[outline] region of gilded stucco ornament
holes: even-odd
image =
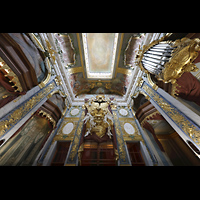
[[[85,137],[93,133],[91,132],[95,132],[97,136],[102,137],[106,134],[111,138],[112,134],[111,132],[111,128],[113,124],[113,119],[112,115],[108,109],[108,107],[109,103],[105,100],[105,96],[103,95],[97,95],[95,100],[90,103],[90,105],[85,104],[86,108],[87,106],[88,112],[84,119],[83,120],[86,125],[86,130]],[[107,133],[106,131],[107,129]]]
[[[44,117],[48,120],[49,120],[53,127],[53,129],[54,129],[56,125],[56,121],[52,118],[52,116],[43,110],[41,110],[40,109],[39,114]]]
[[[1,71],[5,72],[2,74],[7,73],[4,76],[9,78],[9,82],[12,82],[13,84],[13,86],[12,87],[18,88],[14,91],[16,92],[19,91],[17,92],[22,92],[23,90],[23,89],[17,75],[16,75],[10,67],[6,64],[4,60],[0,57],[0,71]]]
[[[4,135],[7,132],[17,123],[29,112],[31,111],[33,107],[34,107],[55,88],[55,83],[54,81],[41,90],[29,99],[27,100],[16,109],[12,111],[13,112],[7,114],[4,118],[0,120],[0,136]]]
[[[195,72],[199,69],[192,63],[198,56],[198,51],[200,51],[200,39],[198,38],[193,39],[185,38],[180,39],[173,41],[175,42],[169,41],[162,41],[166,38],[164,37],[154,41],[148,45],[144,45],[142,49],[139,50],[137,55],[136,58],[136,63],[141,69],[143,71],[148,74],[151,73],[146,69],[145,69],[142,63],[142,60],[144,55],[149,49],[158,44],[161,42],[164,43],[169,43],[173,49],[169,61],[164,64],[164,69],[157,75],[156,76],[157,79],[162,81],[165,83],[169,83],[170,81],[173,85],[174,84],[176,83],[176,79],[180,78],[184,72]]]
[[[192,39],[192,40],[187,38],[183,38],[180,40],[176,40],[173,45],[173,47],[177,47],[173,52],[170,61],[165,64],[163,72],[159,78],[165,82],[167,83],[170,82],[173,84],[176,83],[176,79],[180,78],[183,73],[186,72],[194,72],[198,71],[198,69],[195,64],[191,63],[198,57],[198,51],[200,51],[200,39],[198,38]]]
[[[57,52],[54,50],[53,49],[49,41],[47,40],[45,40],[47,47],[47,51],[48,53],[50,58],[52,58],[53,62],[54,65],[56,60],[55,54]]]
[[[148,74],[149,73],[148,70],[145,69],[142,64],[142,60],[145,52],[149,50],[149,49],[155,45],[160,44],[158,43],[162,41],[167,37],[165,36],[161,37],[160,39],[156,40],[155,40],[149,44],[147,45],[143,45],[141,49],[139,49],[136,55],[136,59],[135,64],[139,66],[141,70]]]
[[[196,145],[200,146],[200,131],[198,126],[193,123],[188,119],[183,116],[181,112],[175,107],[170,104],[156,92],[150,87],[146,84],[143,84],[142,88],[145,92],[147,96],[155,101],[162,110],[175,122],[177,126],[181,128],[194,142]]]
[[[44,53],[47,52],[49,57],[49,58],[47,56],[44,61],[46,70],[47,70],[47,75],[43,81],[39,84],[40,89],[41,88],[45,87],[50,80],[51,76],[51,68],[50,61],[49,59],[51,58],[53,60],[53,64],[55,64],[55,58],[56,60],[54,53],[57,52],[53,50],[51,46],[51,45],[48,40],[45,40],[47,48],[47,51],[42,44],[35,35],[36,34],[30,33],[27,34],[30,36],[30,37],[32,41],[37,48]]]

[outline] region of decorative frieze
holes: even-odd
[[[169,101],[156,91],[153,89],[152,89],[150,85],[145,82],[144,82],[141,88],[141,91],[145,93],[149,98],[155,102],[166,115],[177,125],[180,130],[188,136],[189,136],[192,141],[200,148],[200,127],[193,121],[189,118],[183,113],[175,106],[169,102]]]
[[[1,119],[0,120],[0,136],[2,136],[5,134],[12,128],[28,113],[41,101],[56,87],[56,85],[54,81],[52,81],[45,87],[40,90],[35,94],[31,96],[31,97],[21,104],[16,108],[6,115]]]

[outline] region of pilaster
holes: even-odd
[[[27,93],[27,94],[22,97],[21,96],[21,101],[15,102],[11,102],[11,108],[7,107],[7,106],[2,109],[8,108],[8,110],[6,110],[6,114],[0,119],[0,140],[4,140],[4,143],[2,143],[2,145],[25,123],[42,104],[48,99],[47,96],[58,86],[54,78],[56,77],[51,77],[51,78],[48,84],[47,84],[41,89],[37,86],[28,92]]]
[[[140,92],[144,94],[146,97],[162,115],[166,120],[174,129],[198,157],[200,158],[199,152],[200,150],[200,117],[195,113],[189,109],[187,107],[177,100],[160,88],[156,89],[158,88],[153,89],[153,88],[146,80],[144,81],[143,81],[140,88],[139,87]]]
[[[78,165],[78,152],[81,136],[83,125],[83,121],[85,114],[84,110],[80,111],[82,112],[81,116],[78,122],[77,128],[74,135],[73,141],[72,141],[70,146],[68,152],[65,162],[64,166],[74,166]]]
[[[115,128],[116,134],[117,144],[119,156],[119,166],[131,166],[131,163],[128,152],[125,141],[124,140],[121,127],[120,124],[120,122],[118,118],[118,114],[117,110],[112,110],[113,114]]]

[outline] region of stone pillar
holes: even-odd
[[[199,155],[200,147],[200,116],[199,116],[180,102],[160,88],[152,86],[146,78],[144,81],[143,78],[140,82],[140,86],[139,91],[146,96],[146,97],[161,114],[180,136],[185,142],[200,159],[200,153]]]
[[[5,141],[0,145],[2,145],[20,128],[32,115],[48,98],[48,95],[54,90],[58,87],[57,83],[54,78],[56,77],[51,77],[51,78],[48,84],[47,84],[42,88],[41,89],[37,86],[27,92],[27,94],[21,97],[22,98],[18,97],[20,99],[16,102],[15,100],[7,104],[7,105],[0,109],[0,114],[3,109],[5,115],[3,115],[0,119],[0,140],[1,140]],[[8,108],[8,110],[5,109]]]
[[[74,135],[73,141],[72,141],[70,146],[68,152],[65,162],[64,166],[77,166],[78,164],[78,152],[81,136],[83,125],[84,122],[83,121],[85,114],[84,110],[82,108],[82,113],[80,118],[78,122],[77,128]]]

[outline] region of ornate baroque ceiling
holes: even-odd
[[[144,38],[144,34],[138,33],[55,33],[54,36],[56,39],[56,45],[62,62],[68,72],[69,76],[70,85],[75,96],[80,96],[84,97],[85,94],[113,94],[122,96],[125,95],[130,82],[132,77],[132,73],[135,65],[134,64],[136,53]]]

